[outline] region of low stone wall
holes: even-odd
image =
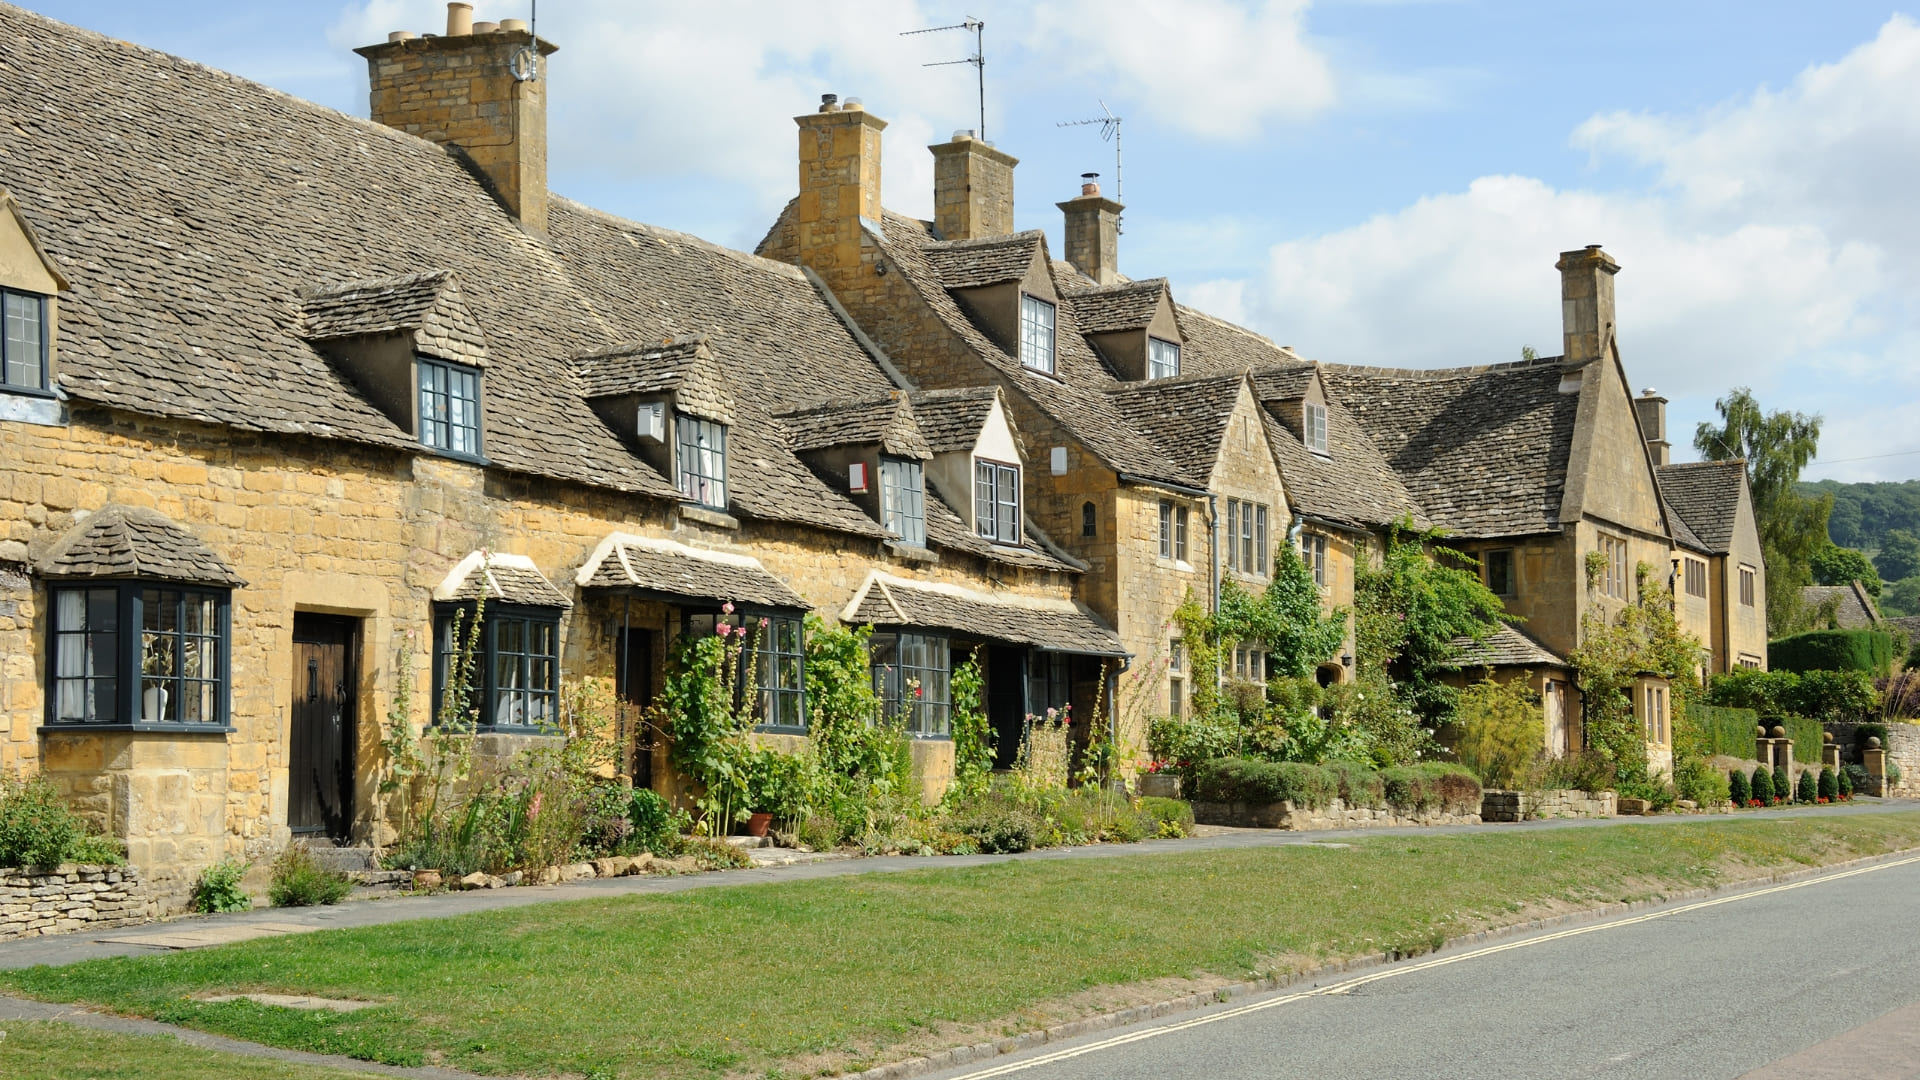
[[[1299,831],[1375,827],[1455,824],[1478,824],[1482,820],[1479,814],[1461,814],[1440,810],[1409,814],[1390,808],[1348,807],[1336,797],[1326,808],[1317,809],[1296,807],[1291,801],[1265,804],[1193,802],[1196,824],[1295,830]]]
[[[1869,794],[1883,794],[1889,797],[1920,797],[1920,724],[1893,722],[1884,725],[1887,733],[1883,745],[1888,765],[1898,769],[1901,775],[1897,783],[1888,785],[1889,790],[1882,792],[1865,792]],[[1864,741],[1859,735],[1858,724],[1837,723],[1828,725],[1842,749],[1843,761],[1857,764],[1862,762],[1861,747]]]
[[[1609,791],[1593,794],[1575,789],[1552,789],[1540,792],[1489,790],[1484,792],[1481,813],[1482,820],[1490,822],[1515,822],[1538,818],[1608,818],[1616,816],[1618,809],[1616,793]]]
[[[159,916],[158,904],[133,867],[66,865],[50,870],[0,869],[0,940],[69,932],[85,928],[105,928],[147,921]]]

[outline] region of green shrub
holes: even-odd
[[[627,813],[631,828],[630,839],[635,850],[644,850],[661,857],[676,857],[684,851],[684,834],[692,827],[689,815],[670,806],[662,796],[650,789],[635,788],[628,798]]]
[[[1697,729],[1700,743],[1697,750],[1704,756],[1722,755],[1740,758],[1751,758],[1755,750],[1755,732],[1760,723],[1759,711],[1746,706],[1697,704],[1688,707],[1688,716]],[[1715,687],[1708,692],[1710,697],[1730,698],[1737,696],[1715,677]]]
[[[1816,797],[1826,799],[1831,802],[1837,799],[1840,793],[1837,772],[1831,767],[1823,767],[1820,773],[1816,790]]]
[[[1721,805],[1731,800],[1729,780],[1709,765],[1705,759],[1698,757],[1686,757],[1676,762],[1674,773],[1674,787],[1678,798],[1692,801],[1702,808]]]
[[[1764,765],[1755,767],[1750,779],[1750,790],[1752,799],[1756,800],[1763,806],[1771,805],[1774,800],[1774,790],[1771,770]]]
[[[1158,716],[1149,722],[1148,743],[1149,753],[1155,760],[1169,762],[1180,777],[1186,790],[1193,789],[1199,764],[1208,760],[1237,757],[1242,751],[1243,734],[1238,720],[1229,714],[1218,717],[1183,718]]]
[[[51,867],[70,860],[75,845],[86,832],[84,822],[68,808],[53,784],[44,775],[25,780],[10,778],[0,779],[0,867]]]
[[[126,858],[125,845],[118,839],[84,831],[69,846],[65,862],[88,865],[119,865],[124,863]]]
[[[1461,766],[1435,763],[1425,763],[1415,766],[1383,770],[1381,774],[1387,805],[1404,813],[1421,813],[1439,809],[1454,813],[1478,813],[1482,794],[1481,785],[1471,772]]]
[[[1791,776],[1786,768],[1776,768],[1773,772],[1772,779],[1774,799],[1785,804],[1792,802],[1794,797],[1794,791]]]
[[[1773,670],[1799,672],[1822,671],[1856,671],[1882,675],[1889,673],[1892,657],[1891,636],[1882,630],[1815,630],[1782,638],[1769,642],[1768,667]]]
[[[1871,674],[1862,671],[1828,670],[1802,672],[1741,670],[1714,676],[1709,685],[1707,697],[1709,705],[1752,709],[1761,718],[1802,716],[1828,722],[1850,722],[1877,711],[1879,699]]]
[[[1153,835],[1157,838],[1175,838],[1190,835],[1193,831],[1194,817],[1191,805],[1183,800],[1154,797],[1142,797],[1139,801],[1139,812],[1154,823],[1155,829]]]
[[[1621,781],[1616,788],[1620,797],[1640,799],[1648,802],[1650,811],[1659,812],[1669,809],[1676,800],[1675,788],[1660,777],[1648,777],[1650,778]]]
[[[1299,808],[1324,809],[1338,794],[1338,781],[1333,773],[1321,767],[1289,762],[1268,762],[1229,758],[1203,762],[1196,768],[1195,801],[1265,804],[1289,801]]]
[[[970,839],[977,850],[983,853],[1019,853],[1033,848],[1040,830],[1040,823],[1031,812],[1013,800],[999,795],[988,795],[958,807],[946,825],[949,830]]]
[[[1594,793],[1613,789],[1616,777],[1616,767],[1604,755],[1590,749],[1548,761],[1542,775],[1541,786],[1547,789],[1568,789]]]
[[[723,840],[706,837],[688,837],[684,853],[693,857],[700,869],[709,870],[745,868],[753,865],[752,859],[744,850]]]
[[[1521,787],[1535,760],[1543,753],[1545,734],[1544,714],[1538,698],[1524,679],[1497,680],[1487,679],[1467,687],[1459,696],[1455,712],[1459,737],[1454,748],[1461,762],[1492,787],[1507,788]]]
[[[203,870],[194,883],[191,896],[191,909],[197,912],[216,913],[244,911],[253,907],[251,898],[240,884],[249,868],[249,863],[233,858],[225,858],[218,863]]]
[[[1802,771],[1796,784],[1795,795],[1796,801],[1808,804],[1816,803],[1818,796],[1818,782],[1815,772],[1810,769]]]
[[[1746,807],[1754,796],[1747,774],[1739,769],[1730,770],[1727,780],[1730,801],[1737,807]]]
[[[1855,764],[1847,764],[1842,769],[1836,779],[1839,792],[1843,798],[1850,798],[1861,785],[1857,785],[1854,778],[1855,770],[1859,771],[1863,783],[1866,775],[1863,766]]]
[[[1335,779],[1337,797],[1348,807],[1382,808],[1388,805],[1382,775],[1367,767],[1353,762],[1336,761],[1326,763],[1320,767],[1331,773]]]
[[[346,874],[322,868],[306,848],[296,843],[286,848],[274,861],[269,889],[270,900],[276,906],[287,907],[337,904],[351,892],[352,886]]]

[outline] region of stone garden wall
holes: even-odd
[[[86,928],[106,928],[153,920],[159,914],[158,904],[134,868],[66,864],[50,870],[0,869],[0,940],[69,932]]]
[[[1422,812],[1407,813],[1391,808],[1348,807],[1336,797],[1327,807],[1319,809],[1297,807],[1291,802],[1261,804],[1200,802],[1193,803],[1196,824],[1308,831],[1314,830],[1426,825],[1477,824],[1483,820],[1478,813],[1461,814],[1442,809]]]
[[[1489,790],[1484,792],[1481,813],[1482,820],[1490,822],[1515,822],[1538,818],[1609,818],[1617,815],[1616,793],[1609,791],[1594,794],[1574,789],[1555,789],[1539,792]]]

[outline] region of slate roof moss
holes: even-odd
[[[1881,620],[1877,607],[1872,598],[1858,581],[1843,585],[1827,586],[1819,585],[1803,586],[1801,594],[1802,606],[1809,615],[1831,606],[1834,622],[1842,629],[1864,629],[1877,626]]]
[[[38,571],[48,578],[127,578],[170,581],[236,588],[246,585],[225,560],[184,527],[155,510],[112,503],[69,529],[40,560]]]
[[[1452,643],[1457,652],[1450,666],[1459,669],[1483,667],[1569,668],[1567,661],[1557,656],[1522,630],[1512,625],[1503,624],[1481,643],[1466,637],[1454,639]]]
[[[1683,527],[1690,533],[1698,550],[1716,554],[1727,554],[1731,549],[1746,468],[1745,460],[1733,459],[1724,461],[1672,464],[1658,468],[1657,475],[1659,488],[1675,519],[1676,533]]]

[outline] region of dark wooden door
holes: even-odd
[[[357,679],[354,665],[359,621],[349,618],[296,613],[294,625],[289,800],[289,826],[296,833],[323,833],[340,842],[349,840],[353,821],[354,768],[353,763]]]
[[[651,788],[653,779],[653,756],[656,743],[655,734],[645,721],[646,709],[652,703],[654,694],[654,634],[649,630],[622,626],[618,631],[616,655],[616,689],[620,704],[623,744],[633,748],[629,769],[635,787]]]
[[[1016,762],[1028,712],[1026,650],[1021,648],[992,647],[987,650],[986,690],[988,719],[994,735],[995,769],[1011,768]]]

